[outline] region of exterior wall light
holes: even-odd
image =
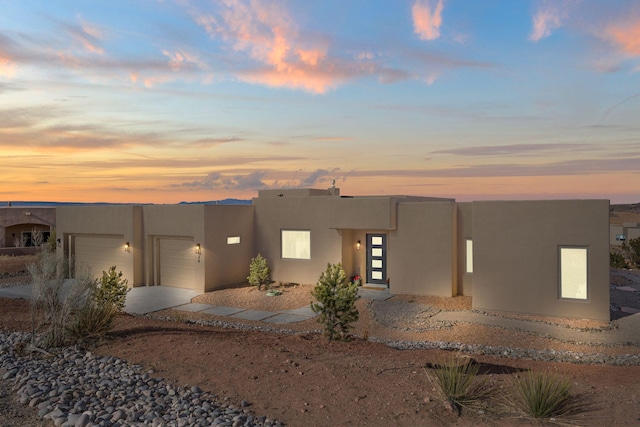
[[[130,244],[129,242],[125,242],[124,248],[125,252],[130,252]]]
[[[361,242],[359,239],[356,244],[356,249],[359,250],[360,250],[361,246]]]
[[[201,255],[201,246],[198,242],[198,244],[196,244],[195,249],[195,253],[199,255]]]

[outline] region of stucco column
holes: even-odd
[[[4,247],[6,246],[5,239],[5,227],[0,227],[0,247]]]

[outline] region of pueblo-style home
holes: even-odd
[[[115,264],[133,286],[174,286],[206,292],[245,282],[251,258],[260,253],[268,260],[274,281],[315,284],[328,263],[342,263],[348,275],[361,277],[364,284],[397,294],[429,295],[447,297],[462,295],[471,296],[473,308],[531,314],[609,320],[609,202],[605,200],[488,201],[458,203],[452,199],[406,196],[341,196],[338,188],[264,190],[248,205],[173,205],[58,207],[56,219],[59,255],[75,258],[76,266],[87,266],[95,275]]]

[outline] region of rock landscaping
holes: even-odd
[[[17,351],[31,339],[28,333],[2,331],[0,337],[0,379],[13,381],[12,391],[16,393],[19,402],[35,409],[39,417],[51,420],[55,426],[70,427],[101,426],[107,427],[132,426],[176,427],[193,426],[282,426],[279,421],[252,414],[247,408],[251,403],[244,401],[237,407],[217,400],[215,396],[204,392],[198,387],[176,387],[160,378],[153,377],[140,366],[130,365],[124,360],[110,356],[98,356],[90,352],[72,348],[62,349],[60,353],[52,357],[44,357],[40,353],[33,356],[20,356]]]

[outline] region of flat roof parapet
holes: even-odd
[[[340,188],[319,189],[305,188],[298,188],[296,189],[279,189],[259,190],[258,194],[258,198],[293,197],[325,196],[340,196]]]

